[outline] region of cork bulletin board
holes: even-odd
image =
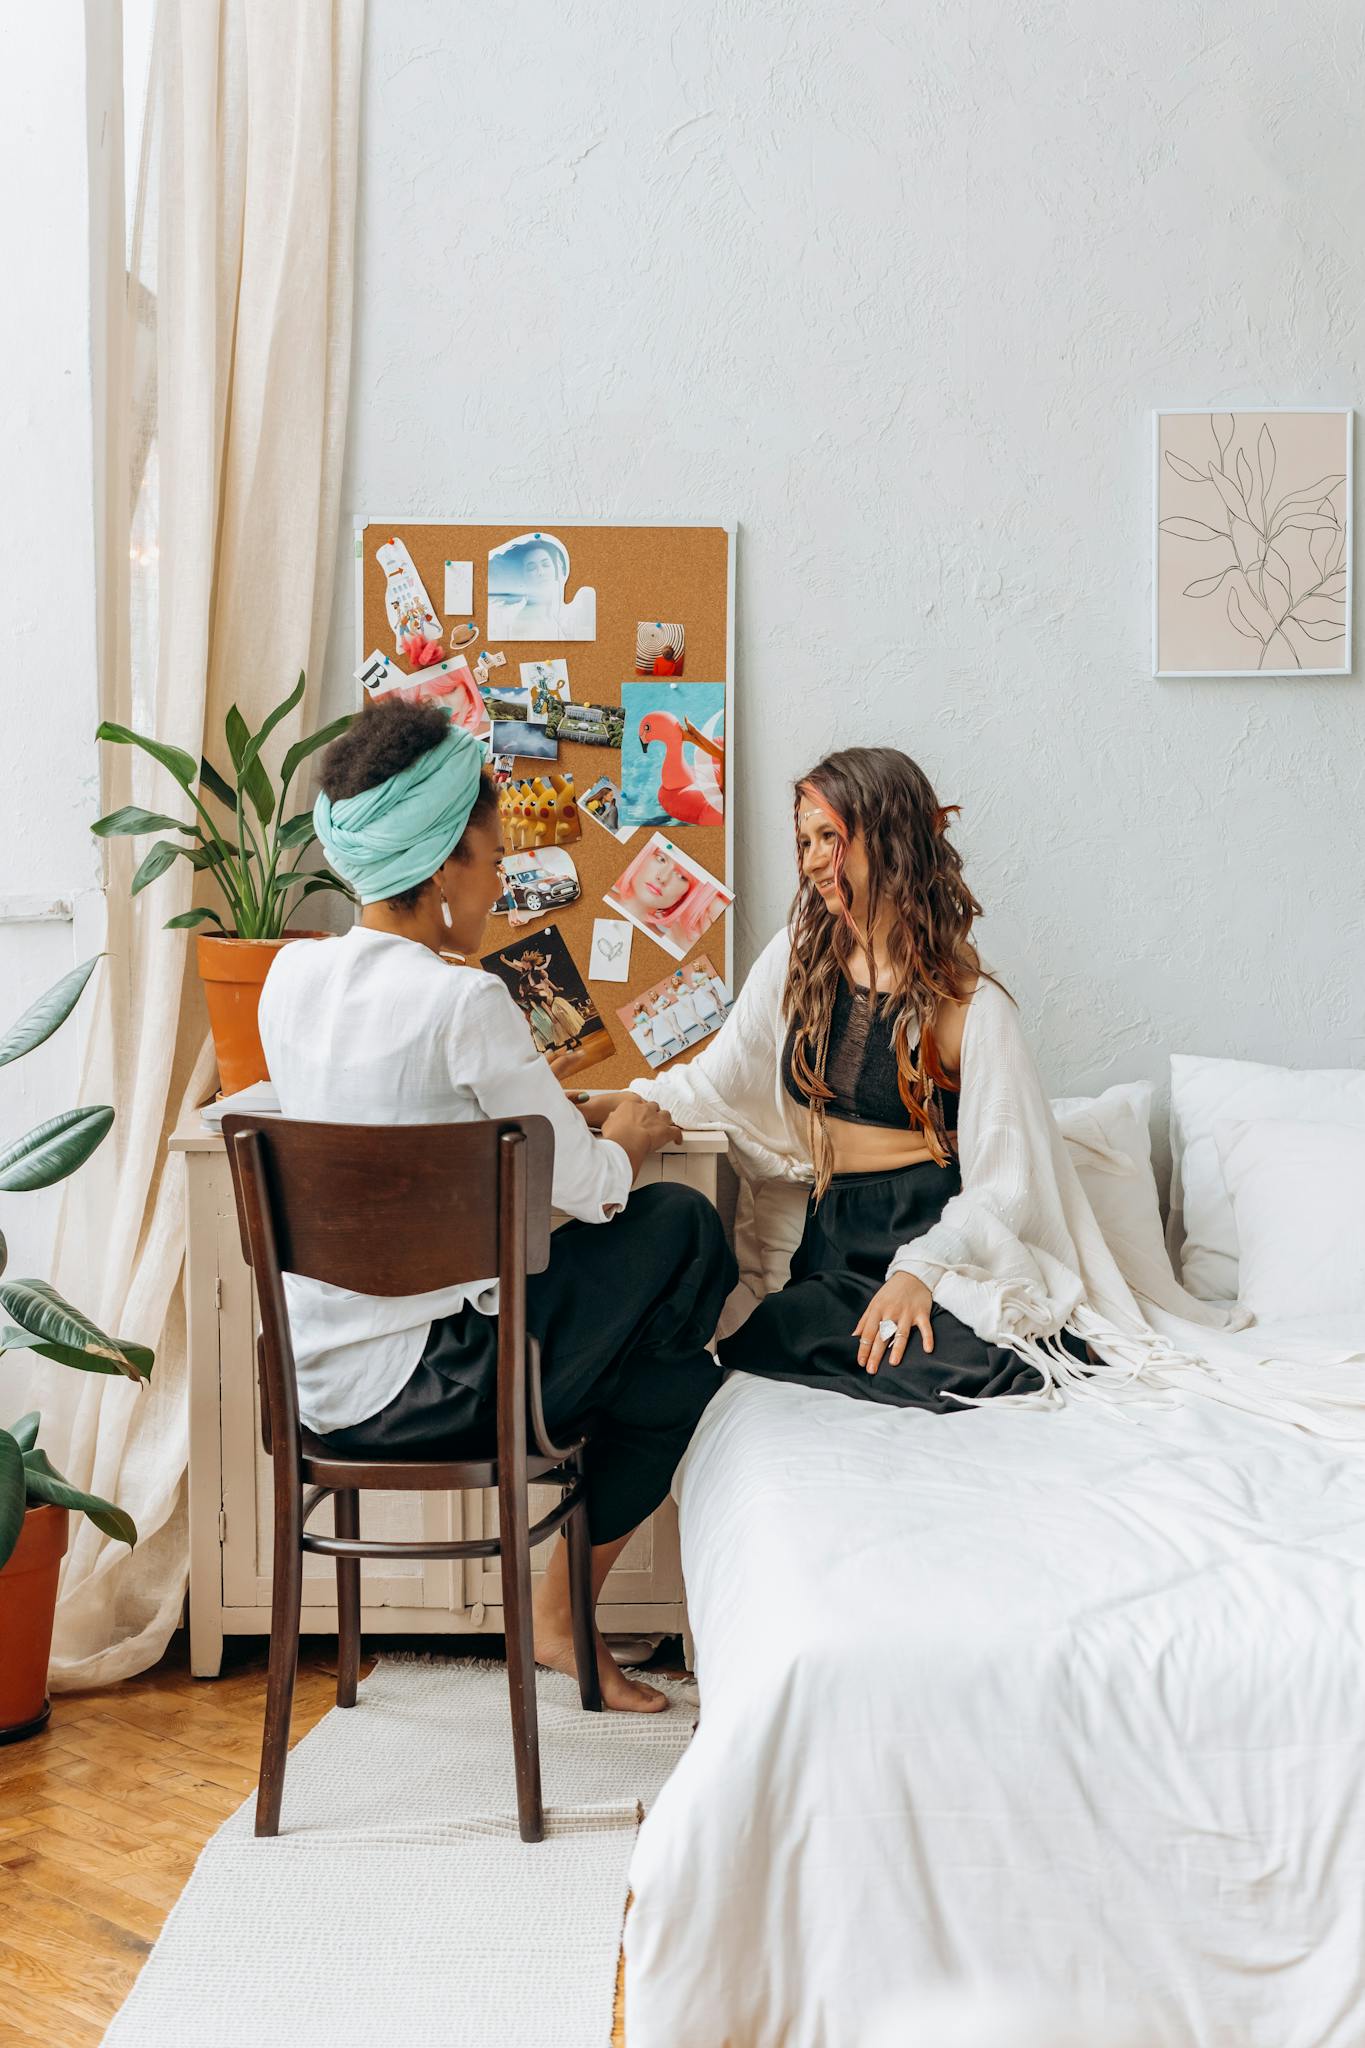
[[[735,527],[731,524],[593,524],[547,519],[481,524],[364,517],[355,519],[356,671],[378,650],[399,670],[407,668],[386,608],[386,574],[377,550],[394,539],[402,542],[432,603],[446,647],[473,620],[480,636],[461,651],[472,669],[483,649],[506,657],[486,678],[492,692],[519,687],[522,663],[566,662],[572,705],[621,706],[623,685],[656,680],[637,671],[637,627],[641,622],[676,621],[685,628],[685,657],[678,703],[693,682],[724,686],[724,742],[733,762],[733,708]],[[595,980],[589,972],[595,919],[621,915],[603,896],[644,849],[654,828],[641,824],[624,844],[583,812],[580,835],[565,845],[581,886],[578,899],[510,927],[507,917],[490,917],[480,951],[482,957],[553,927],[564,943],[611,1041],[610,1053],[583,1066],[582,1083],[589,1088],[618,1088],[652,1069],[617,1013],[686,963],[705,955],[733,989],[733,916],[726,911],[681,955],[673,954],[641,928],[633,929],[626,981]],[[529,640],[490,634],[489,552],[533,533],[554,538],[568,551],[567,609],[585,588],[596,593],[593,637]],[[572,777],[578,799],[602,776],[623,785],[623,748],[643,757],[645,751],[628,726],[618,747],[559,737],[557,761],[515,757],[512,774],[527,781],[546,769]],[[733,776],[724,775],[723,823],[692,823],[673,817],[656,827],[686,859],[733,889]],[[446,563],[473,563],[472,602],[468,611],[444,613]],[[675,1055],[681,1064],[696,1047]]]

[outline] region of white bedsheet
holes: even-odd
[[[703,1711],[697,1738],[645,1821],[634,1860],[626,1940],[628,2048],[858,2048],[869,2016],[902,1986],[949,1975],[1014,1984],[1146,2021],[1142,2041],[1178,2048],[1361,2048],[1365,2030],[1365,1469],[1360,1447],[1324,1441],[1201,1398],[1172,1409],[985,1410],[942,1419],[734,1375],[709,1407],[676,1482]]]

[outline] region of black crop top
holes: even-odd
[[[840,1120],[895,1129],[908,1129],[912,1124],[899,1093],[892,1035],[893,1017],[888,1003],[863,988],[853,989],[841,975],[836,992],[824,1080],[834,1093],[825,1106],[826,1115]],[[795,1026],[789,1029],[783,1051],[782,1067],[785,1092],[804,1107],[810,1100],[793,1075],[792,1056]],[[959,1099],[957,1090],[941,1090],[941,1107],[945,1129],[956,1128]]]

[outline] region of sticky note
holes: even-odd
[[[595,917],[588,973],[590,979],[623,983],[628,980],[633,930],[628,921]]]
[[[473,608],[473,562],[447,560],[444,565],[444,611],[446,615],[462,614],[467,616]]]

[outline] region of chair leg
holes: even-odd
[[[528,1503],[525,1488],[505,1480],[499,1487],[500,1553],[505,1631],[520,1837],[530,1844],[545,1838],[539,1749],[532,1620]]]
[[[602,1711],[602,1698],[596,1652],[594,1624],[594,1605],[591,1577],[591,1543],[585,1502],[580,1504],[568,1519],[566,1527],[568,1550],[568,1576],[574,1650],[581,1702],[585,1711]]]
[[[297,1540],[287,1546],[277,1541],[274,1559],[267,1692],[255,1826],[256,1836],[278,1835],[299,1647],[303,1553]]]
[[[338,1630],[338,1663],[336,1700],[339,1708],[352,1708],[356,1702],[361,1643],[361,1564],[359,1559],[337,1557],[336,1564]],[[334,1498],[334,1528],[336,1536],[351,1539],[359,1538],[359,1492],[352,1489],[337,1492]]]

